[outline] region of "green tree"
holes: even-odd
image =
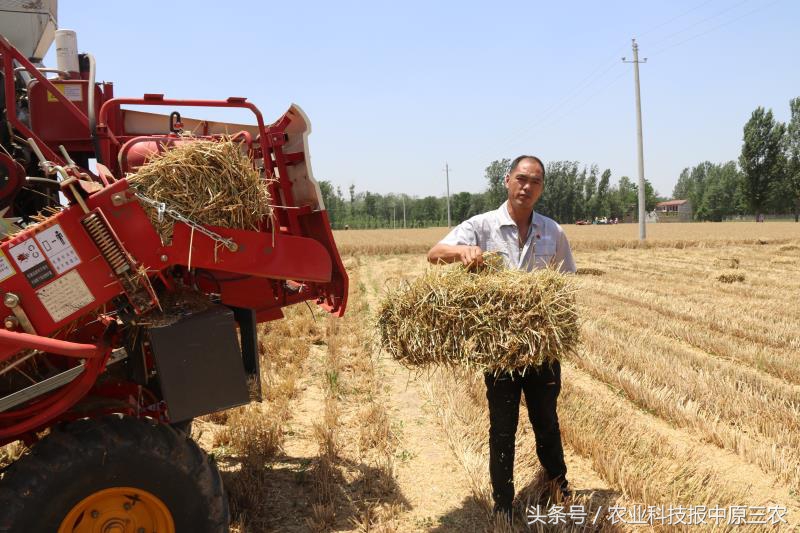
[[[693,209],[693,217],[697,220],[706,220],[719,221],[730,215],[743,212],[741,201],[742,176],[733,160],[723,164],[717,164],[706,161],[692,167],[687,167],[681,173],[673,190],[673,199],[690,199]]]
[[[645,210],[649,212],[655,209],[655,206],[660,200],[657,192],[652,185],[649,180],[645,179],[644,181],[645,185]],[[634,210],[634,214],[638,216],[638,183],[632,184],[634,196],[634,200],[633,204]]]
[[[321,179],[318,183],[324,206],[328,213],[328,216],[332,227],[335,227],[335,209],[336,197],[333,185],[329,182]]]
[[[757,107],[744,127],[743,143],[739,162],[745,177],[743,187],[749,207],[756,216],[764,212],[770,205],[771,193],[774,189],[774,184],[781,180],[784,163],[783,144],[785,129],[784,124],[774,121],[772,110],[766,111],[761,107]]]
[[[472,198],[472,194],[468,192],[462,192],[451,196],[451,218],[454,224],[462,222],[470,217],[470,207]]]
[[[578,189],[579,171],[579,163],[572,161],[556,161],[548,164],[547,168],[545,188],[542,196],[536,209],[543,214],[549,216],[562,223],[574,223],[580,210],[578,205],[582,196]]]
[[[800,217],[800,97],[790,100],[790,105],[791,117],[787,128],[786,147],[786,155],[787,163],[785,179],[787,192],[792,201],[792,208],[796,223]]]
[[[691,174],[691,169],[688,167],[683,169],[678,178],[676,185],[674,186],[672,195],[673,199],[690,199],[693,193],[694,185]]]
[[[701,220],[721,221],[725,218],[738,212],[738,207],[737,203],[742,177],[736,166],[735,162],[731,161],[721,165],[715,164],[710,166],[705,177],[705,185],[703,197],[694,206],[696,219]]]
[[[603,173],[598,183],[597,192],[595,198],[595,204],[594,208],[596,213],[600,216],[609,217],[609,197],[608,199],[611,173],[611,169],[606,169]]]
[[[577,172],[574,185],[575,209],[575,220],[586,219],[588,216],[588,209],[587,200],[585,196],[585,188],[587,176],[585,166],[578,174]]]
[[[504,179],[509,170],[511,160],[504,157],[504,159],[492,161],[485,169],[485,176],[488,182],[487,199],[490,204],[497,206],[507,199],[507,192],[504,183]]]
[[[486,193],[472,194],[469,210],[467,219],[468,218],[484,212],[488,210],[493,208],[497,208],[497,205],[490,204]]]
[[[584,200],[586,207],[586,215],[588,219],[592,219],[597,216],[596,207],[597,179],[597,173],[598,169],[596,165],[591,165],[588,176],[585,181],[584,194]]]
[[[354,213],[355,199],[355,185],[351,184],[348,189],[349,193],[350,203],[350,213],[351,217]]]
[[[439,207],[440,207],[438,199],[433,195],[414,201],[414,217],[418,225],[433,225],[441,222],[440,212]]]
[[[334,189],[332,185],[329,181],[323,180],[318,181],[323,202],[326,208],[326,209],[330,211],[330,207],[335,204],[335,194]]]
[[[689,199],[694,209],[694,219],[703,220],[708,216],[703,208],[703,200],[707,184],[707,176],[713,164],[707,161],[692,167],[685,168],[681,173],[673,190],[673,199]]]
[[[378,208],[378,195],[371,193],[367,191],[364,196],[364,206],[367,216],[372,217],[377,217],[378,213],[377,206]]]
[[[622,176],[619,180],[617,190],[619,201],[622,211],[622,217],[629,214],[634,215],[638,212],[638,194],[636,185],[626,176]]]

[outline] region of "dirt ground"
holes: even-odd
[[[653,504],[785,507],[787,522],[776,525],[738,525],[737,530],[783,530],[797,526],[800,509],[794,469],[798,459],[789,445],[797,435],[793,421],[783,435],[770,425],[769,405],[789,413],[798,408],[798,376],[782,358],[798,344],[797,331],[785,328],[782,319],[765,320],[797,286],[796,279],[786,275],[798,266],[797,251],[792,246],[741,245],[724,250],[699,247],[677,255],[669,250],[589,250],[576,253],[579,265],[597,268],[599,275],[581,278],[585,341],[577,358],[564,361],[559,407],[568,473],[574,496],[569,504],[583,506],[597,522],[571,530],[640,531],[640,527],[608,521],[613,509]],[[313,345],[298,377],[283,431],[281,451],[267,465],[262,497],[265,518],[258,527],[241,525],[238,531],[508,532],[491,520],[488,471],[488,418],[481,385],[467,375],[411,372],[381,350],[374,333],[374,318],[386,285],[414,276],[427,266],[421,255],[366,255],[348,265],[353,280],[351,322],[344,321],[338,337],[327,335]],[[516,480],[519,503],[514,531],[565,530],[561,527],[524,527],[526,504],[542,499],[543,490],[532,431],[522,411],[517,441]],[[323,456],[320,429],[333,400],[338,413],[328,431],[335,435],[334,472],[323,484],[319,476]],[[386,457],[359,444],[373,419],[363,416],[367,405],[382,407]],[[734,255],[740,259],[746,282],[733,287],[713,280],[717,262]],[[331,344],[348,345],[337,349],[342,392],[330,393]],[[214,454],[213,424],[201,423],[194,434]],[[763,405],[765,421],[750,421],[745,410]],[[615,357],[631,360],[609,373]],[[238,474],[228,463],[225,483]],[[686,294],[681,301],[668,299],[661,294]],[[742,317],[725,323],[715,315]],[[595,306],[600,296],[614,305]],[[662,525],[653,529],[671,532],[674,528]]]

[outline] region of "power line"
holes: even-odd
[[[614,67],[618,65],[616,58],[614,61],[606,66],[598,76],[594,74],[601,70],[602,66],[595,69],[590,74],[562,99],[552,104],[525,124],[504,137],[501,141],[497,142],[494,146],[504,148],[511,142],[526,134],[533,128],[550,119],[554,112],[556,112],[571,100],[606,76]],[[489,156],[490,152],[488,151],[480,155],[479,159]]]
[[[557,113],[568,103],[604,78],[618,64],[616,59],[607,66],[603,64],[594,69],[574,88],[563,98],[547,108],[533,119],[496,144],[495,146],[504,148],[511,142],[517,140],[527,134],[534,127],[542,127],[555,124],[579,108],[614,84],[625,72],[621,73],[600,89],[591,93],[578,105],[570,106],[565,113]],[[714,19],[750,1],[744,0],[716,12],[654,42],[660,43],[689,30],[703,23]],[[649,55],[656,55],[668,49],[711,32],[762,9],[770,7],[782,0],[776,0],[766,6],[760,6],[738,17],[684,40],[665,47]],[[711,3],[714,0],[706,0],[648,29],[643,35],[667,26],[677,20]],[[480,159],[493,155],[487,151],[478,158]]]
[[[743,19],[759,11],[765,10],[782,1],[783,0],[775,0],[765,5],[760,5],[753,9],[725,22],[711,28],[705,31],[687,38],[683,40],[664,47],[649,55],[653,56],[662,53],[665,51],[678,46],[695,39],[711,33],[721,28]]]
[[[567,111],[550,119],[549,122],[542,123],[542,130],[549,126],[556,124],[579,109],[592,101],[597,96],[601,94],[614,85],[628,72],[622,71],[616,76],[608,81],[609,82],[587,96],[584,100],[577,104],[567,108]]]
[[[697,26],[704,23],[715,19],[722,15],[739,7],[746,3],[750,2],[752,0],[742,0],[734,4],[727,7],[709,16],[699,20],[675,32],[669,34],[649,44],[653,46],[660,44]]]
[[[654,31],[663,27],[673,22],[706,5],[710,3],[715,0],[706,0],[679,14],[671,18],[666,21],[659,24],[639,34],[639,38],[645,35],[648,35]]]
[[[510,142],[514,141],[527,134],[533,127],[540,126],[546,121],[550,119],[553,114],[558,111],[582,92],[595,84],[605,77],[618,63],[619,52],[617,52],[614,59],[609,64],[604,63],[595,68],[564,97],[548,107],[525,125],[515,130],[493,146],[505,148]],[[712,2],[714,0],[707,0],[686,10],[647,30],[644,34],[648,34],[667,25]],[[491,153],[487,151],[478,158],[480,159],[490,157]],[[590,94],[587,100],[593,98],[601,90]],[[570,113],[581,105],[571,107]],[[562,119],[563,115],[555,115]],[[623,75],[621,74],[611,82]],[[620,51],[625,50],[624,46]]]

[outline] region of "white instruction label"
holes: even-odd
[[[61,228],[60,224],[56,224],[36,234],[36,239],[58,274],[61,274],[80,264],[80,260],[77,254]]]
[[[35,292],[39,299],[51,316],[54,322],[58,322],[90,305],[95,300],[85,283],[77,271],[72,271]]]
[[[15,270],[5,255],[1,250],[0,252],[0,282],[4,281],[14,275],[16,272]]]
[[[83,101],[82,89],[82,85],[68,84],[70,85],[64,85],[62,91],[64,95],[68,100],[73,101]]]
[[[78,84],[63,84],[55,83],[54,86],[58,91],[62,93],[67,100],[74,101],[83,101],[83,94],[82,85]],[[54,94],[48,91],[47,98],[47,102],[58,102],[58,100]]]
[[[9,253],[22,271],[32,286],[36,287],[54,277],[54,273],[46,262],[45,257],[37,244],[33,238],[29,238],[19,244],[9,248]]]

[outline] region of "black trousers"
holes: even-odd
[[[486,373],[485,379],[490,417],[490,474],[494,500],[496,508],[510,509],[514,496],[513,472],[515,452],[515,437],[518,424],[521,393],[525,394],[529,418],[534,430],[537,455],[549,478],[566,482],[566,469],[556,408],[561,386],[561,371],[559,362],[551,364],[528,368],[523,375],[518,371],[500,374],[498,378]]]

